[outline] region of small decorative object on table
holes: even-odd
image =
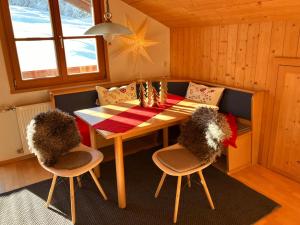
[[[145,107],[147,106],[146,104],[145,93],[145,89],[143,83],[144,82],[140,82],[139,97],[140,105],[141,107]]]
[[[160,103],[163,104],[166,102],[168,92],[167,83],[166,79],[163,79],[160,83]]]
[[[153,104],[153,88],[152,83],[150,80],[146,82],[147,90],[147,98],[148,96],[147,103],[150,108]]]
[[[160,103],[159,99],[159,95],[155,88],[153,88],[153,102],[152,106],[155,107],[159,107]]]

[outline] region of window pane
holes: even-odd
[[[10,11],[12,20],[14,35],[16,38],[37,37],[49,37],[53,36],[52,33],[52,28],[49,9],[48,0],[9,0]]]
[[[56,55],[53,41],[17,41],[16,44],[19,62],[23,80],[42,78],[53,77],[58,76],[58,73],[56,59]]]
[[[64,43],[66,58],[68,73],[69,75],[83,73],[88,73],[100,71],[98,69],[98,64],[96,46],[96,40],[93,38],[89,38],[87,39],[68,39],[64,41]]]
[[[92,0],[72,0],[74,1],[66,0],[59,0],[59,3],[61,18],[63,34],[65,36],[80,36],[84,35],[84,32],[91,27],[94,23],[92,11]]]

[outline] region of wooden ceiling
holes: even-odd
[[[300,20],[300,0],[123,0],[123,1],[170,27],[187,26],[199,26],[219,24],[254,22],[272,20],[293,19]]]

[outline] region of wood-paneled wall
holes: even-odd
[[[268,92],[265,100],[263,116],[261,143],[259,162],[266,166],[267,164],[271,139],[270,127],[273,113],[274,97],[276,86],[276,82],[272,82],[274,75],[272,71],[272,61],[275,56],[288,57],[300,57],[300,21],[277,21],[275,22],[268,22],[245,24],[234,24],[203,27],[175,28],[171,29],[171,76],[178,78],[190,78],[213,82],[230,86],[254,90],[267,90]]]

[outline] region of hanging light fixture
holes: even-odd
[[[131,31],[126,27],[122,25],[114,23],[111,21],[112,15],[110,11],[109,2],[109,0],[106,0],[106,12],[104,13],[104,17],[105,21],[103,23],[97,24],[88,29],[84,34],[87,35],[101,35],[106,41],[110,43],[113,40],[114,36],[123,35],[128,35],[132,34],[132,31]]]

